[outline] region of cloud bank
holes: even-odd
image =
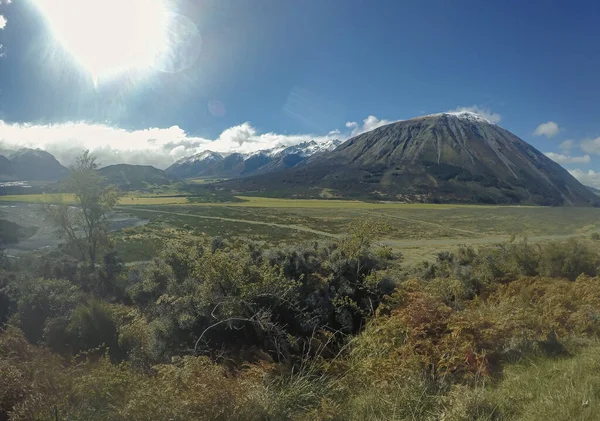
[[[573,170],[569,170],[570,174],[574,176],[577,180],[581,182],[582,184],[600,189],[600,173],[592,170],[585,171],[578,169]]]
[[[556,162],[560,164],[566,164],[583,163],[588,164],[591,160],[590,155],[578,156],[571,156],[558,153],[548,152],[543,153],[549,158]]]
[[[548,121],[550,122],[543,123],[539,125],[536,129],[533,134],[536,136],[545,136],[549,138],[554,136],[558,134],[560,130],[558,124],[552,121]]]
[[[226,129],[215,140],[190,135],[178,126],[167,128],[153,128],[131,131],[100,124],[91,124],[79,122],[47,125],[23,124],[10,124],[0,120],[0,149],[15,150],[23,147],[44,149],[54,155],[62,164],[69,165],[85,149],[92,151],[98,158],[102,165],[121,163],[153,165],[159,168],[166,168],[178,159],[198,153],[208,149],[219,152],[238,152],[247,153],[279,146],[288,146],[311,140],[319,142],[335,139],[346,139],[349,134],[334,130],[325,135],[299,134],[295,135],[279,134],[270,132],[261,134],[248,122]]]
[[[389,120],[383,119],[379,119],[373,115],[369,115],[365,120],[364,118],[362,126],[356,122],[347,122],[346,127],[351,130],[350,136],[356,136],[363,133],[373,130],[377,128],[395,122]]]

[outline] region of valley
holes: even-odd
[[[520,240],[525,236],[532,242],[567,239],[573,237],[588,237],[600,228],[600,208],[551,208],[529,207],[418,205],[378,204],[358,202],[275,200],[253,198],[247,202],[231,204],[144,206],[124,207],[120,209],[140,218],[146,218],[152,221],[149,225],[123,234],[121,238],[125,243],[129,235],[141,235],[151,238],[166,227],[173,229],[170,235],[174,238],[184,232],[190,235],[204,237],[220,236],[225,237],[239,236],[273,244],[332,239],[344,235],[349,224],[354,220],[374,219],[387,222],[391,228],[380,241],[404,256],[406,264],[413,264],[425,260],[432,260],[439,251],[454,249],[461,245],[484,246],[508,241],[513,233]]]
[[[562,240],[575,237],[586,238],[600,229],[600,209],[591,207],[550,207],[380,203],[346,200],[286,199],[240,196],[237,203],[192,203],[193,197],[152,196],[139,194],[122,197],[116,209],[121,214],[133,217],[132,221],[143,220],[149,224],[128,227],[114,233],[118,249],[123,250],[125,262],[145,260],[162,248],[165,239],[176,239],[180,234],[205,239],[212,237],[242,237],[270,244],[291,243],[339,238],[345,234],[348,226],[354,220],[372,219],[386,222],[391,228],[380,241],[404,256],[404,264],[414,264],[424,260],[433,260],[438,252],[452,250],[462,245],[477,247],[506,242],[514,235],[519,240],[526,238],[531,242]],[[0,204],[39,203],[44,195],[17,195],[0,197]]]

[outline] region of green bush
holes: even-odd
[[[71,313],[83,300],[84,295],[80,289],[68,280],[56,279],[38,279],[26,278],[17,283],[16,295],[17,309],[16,315],[18,324],[29,341],[33,343],[40,343],[44,338],[44,331],[47,323],[54,318],[61,317],[69,317]]]

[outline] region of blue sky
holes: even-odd
[[[67,161],[71,155],[60,148],[80,143],[104,154],[108,163],[118,151],[120,159],[135,162],[147,161],[163,167],[176,157],[206,148],[250,150],[276,143],[292,143],[308,138],[348,137],[353,133],[347,122],[359,122],[356,132],[385,122],[472,106],[484,113],[496,115],[502,125],[558,161],[589,183],[600,181],[600,75],[600,2],[591,1],[416,1],[304,0],[300,1],[256,0],[169,1],[168,7],[194,24],[201,41],[197,60],[179,71],[129,71],[95,83],[54,37],[47,16],[41,13],[36,0],[0,0],[2,58],[0,62],[0,140],[7,144],[39,144]],[[112,29],[109,18],[105,30]]]

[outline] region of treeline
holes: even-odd
[[[273,248],[247,240],[215,238],[207,242],[185,237],[169,245],[152,262],[136,268],[125,268],[114,253],[107,252],[93,270],[62,254],[31,262],[4,262],[0,292],[0,420],[424,420],[585,419],[600,410],[598,371],[600,367],[600,307],[599,250],[596,242],[581,240],[535,244],[518,240],[478,250],[464,247],[453,253],[439,253],[436,261],[408,269],[400,266],[400,257],[375,242],[386,226],[370,221],[353,223],[345,237],[332,242]]]

